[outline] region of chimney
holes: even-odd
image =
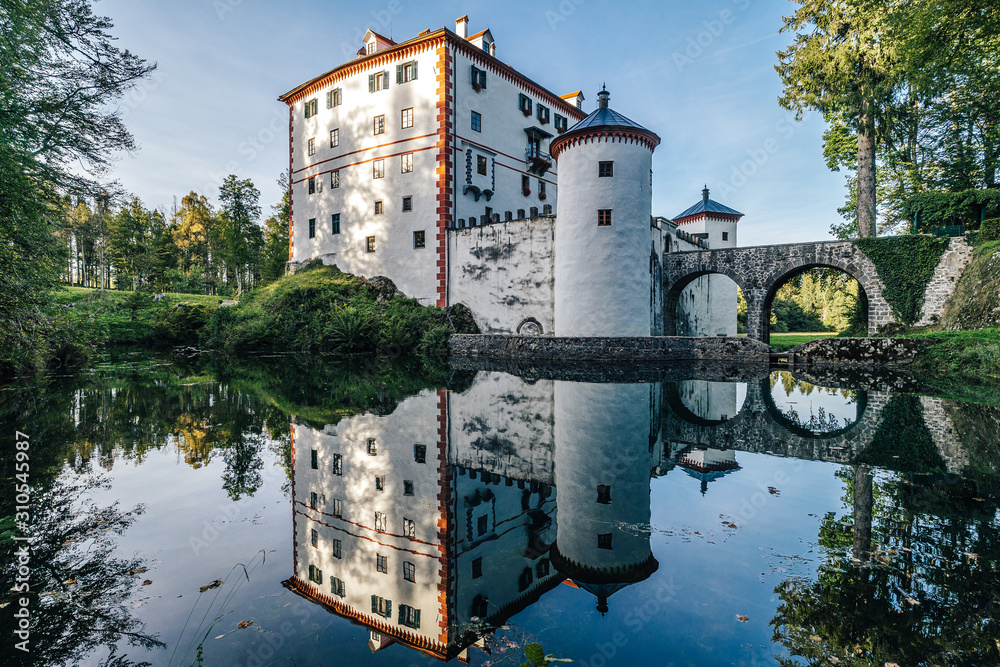
[[[469,19],[467,15],[464,15],[456,20],[456,26],[455,31],[459,37],[464,39],[468,37],[468,25]]]

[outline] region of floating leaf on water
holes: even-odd
[[[744,623],[748,622],[748,616],[744,615],[737,615],[736,617],[739,622]]]
[[[727,527],[735,530],[739,527],[734,523],[730,521],[723,521],[722,524],[723,525]]]
[[[77,582],[77,579],[69,579],[62,583],[69,585],[67,584],[72,584]]]
[[[208,584],[204,585],[200,587],[200,592],[204,592],[208,590],[216,588],[222,585],[223,581],[218,579]]]
[[[978,558],[978,554],[966,552],[963,552],[965,556],[970,557],[968,558],[973,559]]]
[[[143,581],[142,585],[144,586],[151,585],[153,582],[150,580],[147,579]]]
[[[814,642],[818,642],[823,641],[821,637],[817,635],[810,635],[810,640]]]
[[[249,627],[253,624],[252,620],[248,621],[244,621],[239,623],[238,625],[238,629],[243,629]]]
[[[213,638],[216,640],[220,639],[226,636],[225,634],[222,634],[215,637]]]
[[[129,570],[129,574],[132,575],[138,574],[146,572],[148,568],[144,566],[131,570]]]
[[[780,490],[775,487],[769,485],[768,490],[771,495],[776,495],[776,496],[780,495]]]

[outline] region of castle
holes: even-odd
[[[736,246],[736,225],[742,214],[709,199],[707,186],[700,201],[673,219],[652,216],[652,156],[661,138],[611,108],[608,90],[599,91],[597,108],[588,115],[583,111],[584,93],[555,94],[499,60],[490,30],[468,35],[468,17],[464,16],[450,29],[427,30],[400,44],[369,29],[356,58],[302,84],[278,98],[289,107],[291,214],[289,236],[289,269],[316,258],[359,276],[387,275],[403,293],[427,305],[465,304],[484,333],[572,336],[646,336],[663,334],[661,268],[663,253]],[[680,297],[679,335],[736,335],[736,285],[723,275],[698,276]]]

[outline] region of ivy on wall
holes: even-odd
[[[857,239],[856,244],[874,264],[882,285],[883,296],[892,308],[895,318],[909,326],[919,320],[925,291],[941,258],[949,243],[949,239],[920,235]]]
[[[925,423],[919,397],[911,395],[900,394],[892,397],[883,409],[881,421],[869,445],[852,463],[883,467],[899,471],[923,473],[945,470],[946,466],[935,445],[932,436]]]
[[[983,190],[974,189],[955,192],[927,192],[914,195],[904,203],[903,214],[912,221],[917,217],[920,230],[936,225],[946,225],[963,224],[976,226],[984,218],[996,217],[1000,212],[1000,189],[989,189]]]

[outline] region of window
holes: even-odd
[[[413,128],[413,108],[402,109],[401,116],[401,129]]]
[[[335,577],[331,581],[331,593],[340,597],[345,597],[345,586],[343,580]]]
[[[385,513],[376,511],[375,514],[375,530],[378,532],[386,532],[386,517]]]
[[[403,605],[401,604],[399,608],[398,623],[405,626],[416,629],[419,629],[420,625],[420,610],[417,610],[407,605]]]
[[[340,559],[342,558],[342,540],[338,539],[333,539],[333,547],[332,554],[333,558]]]
[[[374,214],[379,215],[383,214],[384,209],[382,200],[378,200],[374,202]]]
[[[404,580],[411,582],[415,582],[415,565],[411,562],[403,562],[403,574]]]
[[[308,221],[308,238],[313,239],[316,235],[316,223],[315,218],[310,218]]]
[[[413,231],[413,245],[414,249],[420,249],[425,247],[425,231],[423,230]]]
[[[340,235],[340,213],[331,215],[331,234],[336,235]],[[339,462],[341,457],[337,453],[334,460]]]
[[[375,53],[377,47],[377,43],[373,40],[373,41],[367,44],[366,47],[366,52],[367,54],[371,54]]]
[[[478,557],[472,561],[472,578],[478,578],[482,576],[482,557]]]
[[[546,182],[542,180],[538,180],[538,189],[539,199],[546,199]]]
[[[530,194],[530,177],[526,175],[521,175],[521,181],[522,193],[526,196]],[[523,215],[518,216],[523,218]]]
[[[519,94],[519,107],[522,112],[525,116],[530,116],[532,109],[532,103],[530,98],[523,94]]]
[[[488,598],[478,593],[473,600],[472,606],[471,615],[480,618],[486,618],[489,612]]]
[[[597,485],[597,503],[604,504],[611,504],[611,489],[610,485]]]
[[[387,89],[389,85],[389,79],[387,70],[369,75],[369,92],[375,92],[379,90]]]
[[[322,584],[322,580],[323,575],[320,569],[313,565],[309,565],[309,572],[308,576],[309,580],[313,582],[318,584]]]
[[[318,531],[315,529],[311,529],[311,545],[314,547],[318,547]]]
[[[485,514],[477,518],[477,536],[482,536],[486,534],[488,526],[488,518]]]
[[[375,438],[367,438],[366,450],[368,455],[371,456],[377,456],[377,442]],[[375,237],[368,237],[373,239]]]
[[[343,503],[342,499],[333,499],[333,516],[337,518],[343,518]]]
[[[340,181],[339,170],[333,170],[331,173],[331,188],[340,188]]]
[[[382,616],[387,618],[391,616],[392,605],[391,601],[375,595],[371,595],[372,605],[372,613],[378,615]]]
[[[471,83],[473,87],[477,91],[487,88],[486,77],[486,71],[480,69],[473,64],[471,67]]]
[[[397,83],[405,83],[417,79],[417,62],[416,60],[397,65]]]
[[[414,484],[412,480],[404,480],[403,485],[404,492],[403,493],[404,496],[414,496]]]
[[[385,115],[379,115],[374,117],[373,122],[373,133],[376,135],[383,134],[385,131]]]
[[[408,212],[412,211],[412,196],[404,196],[402,199],[402,212]]]
[[[537,106],[537,118],[541,124],[547,124],[550,119],[550,112],[549,108],[539,103]]]
[[[376,566],[378,572],[387,574],[388,570],[387,565],[387,556],[376,554]]]
[[[339,128],[335,128],[330,131],[330,147],[334,148],[339,146]]]
[[[401,173],[409,173],[413,171],[413,153],[406,153],[401,155]]]
[[[612,533],[607,533],[605,534],[598,534],[597,539],[599,549],[612,550]]]
[[[328,109],[340,105],[342,102],[342,88],[338,88],[327,92],[326,101],[326,106]]]
[[[415,537],[415,523],[412,519],[403,518],[403,533],[405,537]]]
[[[373,161],[373,179],[377,179],[384,178],[385,173],[384,166],[384,159],[377,159]]]
[[[614,161],[599,161],[599,177],[613,177],[613,169]]]
[[[414,444],[414,459],[416,463],[426,463],[426,445],[418,444]]]
[[[381,491],[385,490],[385,476],[376,476],[375,481],[376,490]]]
[[[519,575],[518,590],[522,592],[529,588],[533,581],[533,574],[530,567],[525,567],[520,576]]]
[[[318,505],[318,494],[315,492],[311,492],[310,495],[309,507],[312,509],[317,509]]]
[[[311,453],[311,469],[318,469],[318,451],[312,448]]]
[[[550,562],[547,558],[539,561],[536,565],[536,575],[540,578],[545,576],[549,574],[550,570]]]
[[[598,212],[598,226],[611,226],[611,217],[612,209],[599,209]]]
[[[367,236],[365,242],[366,252],[371,253],[375,252],[375,236]]]
[[[483,175],[487,175],[488,171],[488,161],[487,157],[482,155],[477,155],[477,173]]]
[[[308,155],[311,156],[315,154],[315,138],[310,138],[307,143],[308,151]]]
[[[554,126],[559,133],[565,132],[568,128],[568,123],[567,118],[559,114],[555,114]]]
[[[317,114],[318,104],[316,98],[309,100],[304,103],[304,115],[307,119]]]
[[[478,132],[481,132],[481,125],[482,127],[481,118],[481,113],[472,110],[471,115],[471,129]]]
[[[727,232],[722,232],[722,240],[724,241],[728,241],[729,237],[729,233]]]
[[[313,195],[316,191],[316,182],[315,177],[309,177],[307,180],[308,194]]]

